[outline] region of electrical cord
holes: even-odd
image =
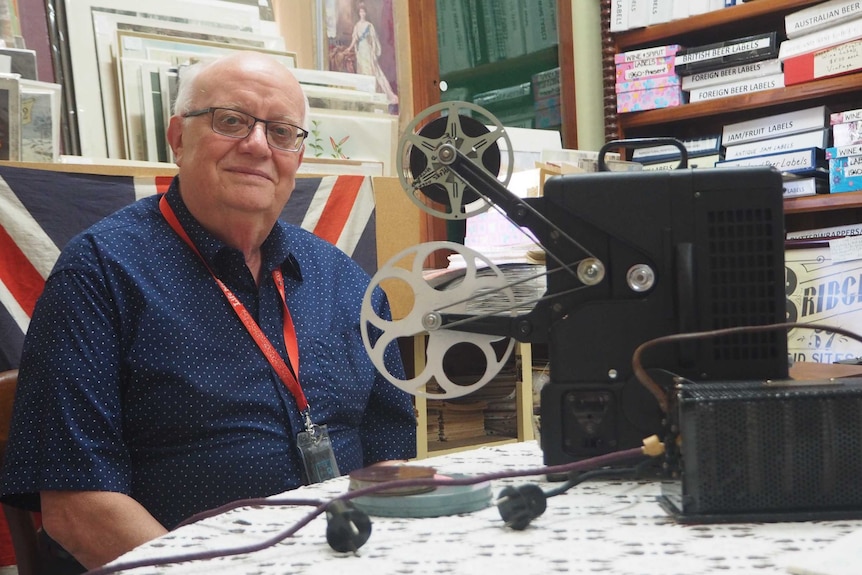
[[[668,335],[656,338],[643,343],[636,348],[632,356],[632,364],[633,372],[638,381],[655,397],[663,413],[669,413],[669,401],[667,393],[647,372],[643,366],[642,357],[645,351],[650,348],[658,345],[683,341],[714,338],[743,333],[757,333],[801,328],[815,330],[825,330],[843,335],[862,343],[862,335],[853,332],[839,327],[814,323],[789,323],[743,326],[698,332],[692,332]]]
[[[516,530],[523,530],[530,524],[533,519],[545,512],[547,505],[547,499],[563,494],[573,487],[587,480],[600,477],[641,476],[644,471],[653,461],[653,457],[663,453],[664,447],[659,442],[657,437],[653,436],[644,440],[643,459],[635,466],[626,468],[606,467],[584,471],[570,471],[566,482],[555,488],[544,491],[536,484],[527,484],[515,487],[509,485],[503,489],[495,503],[506,526]]]
[[[545,491],[545,496],[549,498],[560,495],[566,492],[570,489],[586,481],[598,478],[613,477],[622,477],[639,478],[643,476],[644,472],[655,461],[651,458],[646,458],[634,466],[626,468],[606,468],[591,470],[580,473],[571,472],[568,479],[561,485],[552,489]]]
[[[240,507],[252,505],[313,505],[314,509],[287,529],[261,541],[229,549],[197,551],[162,557],[120,562],[88,571],[85,575],[107,575],[127,570],[251,553],[270,547],[292,536],[318,516],[329,511],[331,521],[347,521],[336,529],[347,529],[354,538],[347,541],[345,551],[356,551],[351,547],[365,535],[361,514],[353,514],[355,507],[339,505],[355,498],[373,494],[379,491],[414,487],[465,486],[508,478],[575,473],[610,466],[646,454],[656,456],[662,447],[657,438],[647,438],[644,447],[627,449],[565,464],[518,470],[511,470],[466,477],[440,478],[421,478],[386,481],[349,491],[326,501],[306,499],[253,498],[236,501],[212,510],[197,514],[182,523],[184,525]],[[370,534],[370,523],[366,533]]]

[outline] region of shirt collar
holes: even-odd
[[[182,226],[208,264],[215,270],[220,268],[219,262],[242,256],[239,251],[229,246],[206,230],[192,215],[184,202],[180,193],[180,187],[179,176],[175,176],[166,194],[166,198]],[[265,240],[261,248],[263,268],[269,272],[281,266],[282,272],[301,281],[302,276],[298,260],[290,251],[288,243],[287,235],[281,222],[277,222]]]

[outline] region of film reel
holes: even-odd
[[[435,320],[442,313],[481,315],[511,308],[515,297],[502,271],[485,256],[460,244],[448,242],[430,242],[407,248],[392,258],[373,277],[364,298],[360,317],[363,342],[372,361],[380,373],[396,386],[414,395],[437,399],[450,399],[466,395],[483,386],[496,376],[505,364],[514,348],[515,339],[461,331],[455,328],[439,327]],[[398,338],[409,338],[427,333],[424,368],[411,379],[400,379],[388,371],[384,359],[387,348],[397,344]],[[390,321],[379,317],[372,306],[371,294],[375,288],[392,281],[404,284],[413,294],[413,307],[405,317]],[[486,369],[469,383],[452,381],[444,369],[445,356],[456,346],[471,345],[483,355]],[[462,276],[437,287],[423,277],[423,265],[428,257],[437,250],[450,250],[462,256],[466,264]]]
[[[445,102],[427,108],[409,123],[400,140],[396,160],[397,171],[401,183],[411,199],[420,209],[437,217],[454,220],[463,219],[487,210],[492,205],[438,160],[437,151],[442,144],[450,143],[504,185],[508,185],[514,166],[514,154],[507,132],[498,119],[482,107],[466,102]],[[506,161],[502,163],[503,153],[507,154]],[[501,175],[501,166],[506,167]]]

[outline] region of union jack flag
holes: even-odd
[[[167,191],[171,177],[139,177],[94,175],[0,166],[0,371],[18,367],[23,341],[36,301],[41,293],[46,279],[65,244],[76,234],[120,208],[145,196]],[[374,201],[371,179],[363,176],[330,176],[319,178],[297,178],[296,188],[281,216],[283,220],[300,226],[333,243],[352,257],[371,275],[377,270]]]

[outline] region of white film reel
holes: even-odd
[[[373,277],[364,298],[361,313],[361,330],[364,344],[375,366],[394,385],[414,395],[437,399],[449,399],[464,396],[483,386],[494,378],[504,366],[514,347],[515,339],[460,331],[456,327],[436,329],[428,323],[439,313],[483,315],[513,308],[515,297],[502,271],[485,256],[460,244],[448,242],[430,242],[411,247],[394,256]],[[388,372],[384,358],[387,347],[397,344],[398,338],[408,338],[427,334],[426,358],[424,368],[411,379],[401,379]],[[378,316],[371,303],[372,290],[384,283],[392,280],[408,285],[413,294],[413,307],[405,317],[389,321]],[[485,360],[485,370],[472,384],[457,383],[444,372],[443,359],[455,345],[469,344],[480,350]],[[423,276],[423,264],[432,253],[439,250],[450,250],[464,257],[466,265],[463,277],[442,289],[434,288]],[[427,385],[433,381],[439,386],[439,391]],[[397,265],[409,261],[408,268]]]
[[[480,106],[466,102],[444,102],[425,109],[408,124],[400,140],[396,160],[396,168],[401,183],[410,198],[420,209],[437,217],[453,220],[464,219],[487,210],[492,205],[469,186],[447,166],[440,162],[437,153],[442,144],[450,143],[474,163],[504,185],[508,185],[514,168],[514,152],[506,130],[497,118]]]

